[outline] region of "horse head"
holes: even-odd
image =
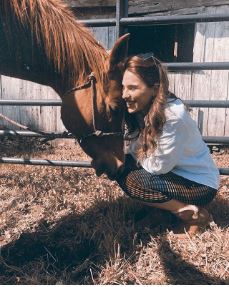
[[[129,35],[128,33],[117,40],[113,48],[108,54],[104,67],[102,85],[96,82],[96,78],[93,78],[80,87],[77,87],[75,91],[63,98],[62,113],[62,120],[66,127],[79,139],[79,143],[82,148],[92,159],[92,165],[95,169],[98,176],[105,172],[110,179],[117,177],[122,170],[124,166],[123,135],[123,125],[124,103],[122,99],[122,71],[121,66],[123,61],[127,54]],[[80,120],[77,115],[79,111],[81,115]]]

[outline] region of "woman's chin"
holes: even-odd
[[[128,113],[132,114],[130,113],[136,113],[137,111],[137,109],[135,108],[128,107],[127,109]]]

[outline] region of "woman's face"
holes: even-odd
[[[128,112],[131,113],[135,113],[141,111],[147,111],[152,101],[154,88],[152,87],[148,87],[142,79],[135,74],[127,70],[124,73],[122,84],[123,86],[123,91],[122,98],[125,100]]]

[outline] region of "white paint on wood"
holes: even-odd
[[[69,7],[76,8],[84,8],[101,7],[115,7],[116,1],[114,0],[80,0],[65,0],[65,1]]]
[[[171,14],[185,14],[191,14],[196,7],[205,7],[214,6],[225,5],[223,4],[229,5],[229,1],[227,0],[222,1],[220,0],[129,0],[129,13],[132,14],[138,15],[139,14],[153,14],[158,13],[166,15]]]
[[[225,118],[225,130],[224,134],[227,135],[229,135],[229,109],[226,109]],[[227,99],[229,102],[229,72],[228,74],[227,85],[226,84],[227,88]]]
[[[100,44],[102,44],[106,49],[110,50],[113,46],[115,42],[116,36],[116,31],[115,27],[93,27],[91,28],[90,28],[93,33],[93,34]]]
[[[199,62],[218,62],[229,61],[229,54],[227,48],[229,44],[229,23],[228,21],[222,22],[204,23],[205,27],[204,34],[202,28],[202,23],[196,25],[196,30],[201,32],[205,40],[200,43],[195,41],[196,48],[197,46],[203,52],[201,58],[199,53],[194,54],[194,61]],[[208,87],[201,94],[202,100],[226,100],[228,95],[227,92],[227,87],[228,71],[222,70],[213,70],[211,71],[204,71],[206,76],[203,80],[202,85],[206,85]],[[226,116],[226,109],[209,108],[204,110],[204,135],[216,136],[229,135],[225,134]],[[207,14],[218,14],[225,13],[229,12],[229,6],[223,6],[221,7],[215,7],[207,8]],[[201,26],[201,30],[199,30],[199,26]],[[203,46],[201,44],[205,42]],[[194,80],[194,85],[196,84]]]
[[[40,130],[47,132],[63,131],[64,129],[62,122],[60,118],[60,107],[50,107],[28,106],[2,106],[2,113],[13,120],[24,125],[29,127],[33,129]],[[51,99],[59,99],[59,97],[54,90],[49,87],[44,86],[31,82],[4,76],[1,76],[1,99],[26,99],[30,100]],[[1,120],[0,123],[2,125],[11,128],[16,129],[18,128]]]
[[[174,91],[177,96],[185,100],[191,99],[196,100],[229,100],[229,70],[204,70],[202,71],[194,71],[188,77],[186,73],[170,73],[170,88]],[[229,44],[229,21],[224,22],[202,23],[197,23],[196,27],[193,54],[193,62],[218,62],[229,61],[229,54],[228,50]],[[228,109],[216,108],[193,108],[192,116],[198,123],[198,117],[203,114],[203,135],[210,136],[229,136],[229,120]],[[207,7],[205,13],[214,14],[229,13],[229,6],[224,6],[220,7]]]

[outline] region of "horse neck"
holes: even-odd
[[[59,94],[65,85],[62,80],[60,73],[56,71],[54,67],[47,58],[43,50],[37,47],[32,44],[31,36],[28,34],[22,38],[22,34],[17,35],[16,31],[13,38],[8,37],[0,30],[0,36],[1,40],[0,45],[0,74],[5,75],[11,77],[18,78],[38,83],[43,85],[52,86]]]
[[[85,28],[76,23],[71,14],[66,14],[65,17],[60,16],[61,25],[53,23],[50,32],[42,29],[49,27],[50,25],[41,24],[37,26],[33,23],[34,19],[26,19],[24,23],[8,5],[4,4],[8,8],[6,17],[0,4],[0,73],[9,76],[31,81],[50,86],[60,95],[76,85],[80,85],[86,80],[87,76],[91,71],[95,72],[98,82],[102,84],[102,79],[101,75],[103,70],[101,63],[106,59],[106,52],[93,38]],[[93,57],[100,59],[95,66]],[[66,32],[67,37],[57,37],[61,34],[65,35]],[[55,26],[59,26],[54,35]],[[43,16],[42,20],[48,18]],[[60,12],[62,11],[60,6]]]

